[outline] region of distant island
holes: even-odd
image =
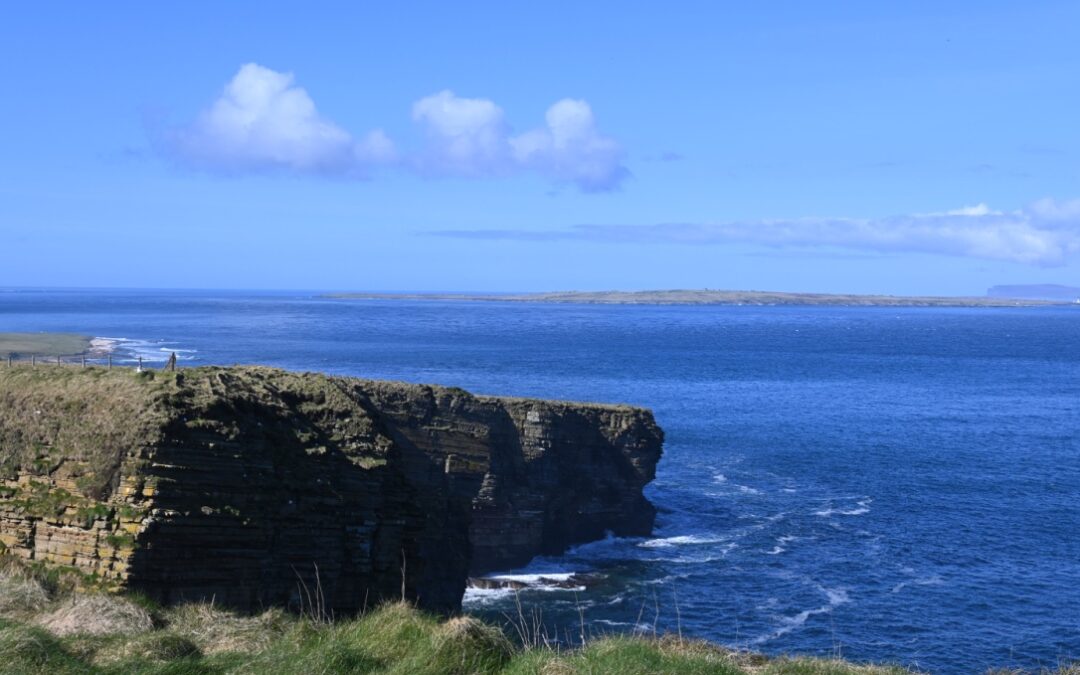
[[[647,305],[734,305],[783,306],[866,306],[903,307],[1024,307],[1073,304],[1065,300],[1001,297],[960,297],[798,293],[788,292],[719,290],[704,289],[698,290],[606,291],[575,291],[510,294],[447,293],[333,293],[321,297],[346,300],[405,300],[590,304]]]
[[[1080,287],[1075,287],[1056,284],[1024,284],[1020,285],[1000,285],[991,287],[987,292],[987,297],[1035,300],[1041,300],[1072,303],[1080,301]]]

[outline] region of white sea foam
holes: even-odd
[[[644,584],[651,585],[665,585],[675,581],[683,580],[689,577],[690,573],[682,573],[680,574],[671,574],[655,579],[645,581]]]
[[[835,508],[830,504],[822,509],[813,512],[813,514],[822,517],[830,517],[835,515],[852,516],[862,515],[870,511],[870,505],[874,500],[869,497],[865,497],[858,500],[853,508]]]
[[[487,588],[479,588],[471,585],[467,587],[462,601],[463,605],[476,606],[482,606],[492,604],[521,592],[552,592],[556,591],[583,592],[587,589],[584,585],[566,585],[577,574],[573,572],[552,572],[543,573],[494,574],[483,577],[488,580],[511,583],[516,585],[523,584],[522,588],[505,587]]]
[[[122,341],[122,338],[96,337],[90,340],[90,352],[98,354],[108,354],[113,352],[118,344]]]
[[[718,537],[714,535],[680,535],[671,537],[650,539],[639,543],[638,546],[645,548],[667,548],[686,545],[702,545],[722,543],[729,541],[730,537]]]
[[[163,363],[169,360],[172,353],[176,353],[178,361],[189,361],[195,359],[198,350],[178,347],[177,343],[158,340],[158,341],[126,338],[100,338],[98,339],[110,341],[111,347],[109,351],[123,357],[119,360],[124,363],[136,363],[141,359],[145,363]]]
[[[777,538],[776,543],[772,549],[766,552],[767,555],[778,555],[787,551],[788,549],[786,545],[799,539],[800,537],[785,535]]]
[[[713,477],[713,481],[718,484],[724,485],[732,490],[743,494],[756,495],[762,494],[761,490],[745,485],[730,482],[729,478],[724,473],[716,473]],[[714,496],[728,496],[726,494],[722,495],[711,495]]]
[[[517,582],[527,584],[538,584],[546,580],[564,582],[569,580],[577,574],[573,572],[559,572],[555,573],[512,574],[504,574],[490,575],[483,578],[498,581]]]
[[[748,641],[750,645],[759,645],[787,634],[803,626],[809,618],[816,615],[830,613],[835,608],[850,601],[849,596],[845,589],[833,588],[828,588],[818,585],[817,588],[827,597],[828,603],[815,608],[804,610],[790,616],[778,616],[779,626],[776,630]]]
[[[713,562],[724,559],[734,550],[738,548],[738,544],[732,542],[728,542],[719,547],[719,551],[714,548],[706,549],[691,549],[691,551],[705,551],[702,553],[689,552],[685,554],[672,557],[661,557],[649,558],[649,560],[657,562],[667,562],[677,564],[700,564]]]
[[[891,589],[891,593],[898,593],[908,586],[935,586],[944,584],[944,580],[939,575],[934,575],[929,577],[918,578],[898,583]]]

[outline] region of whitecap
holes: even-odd
[[[778,618],[780,627],[770,633],[762,635],[748,642],[752,645],[759,645],[787,634],[803,626],[811,616],[829,613],[835,608],[850,601],[847,591],[839,588],[828,588],[817,585],[818,590],[825,594],[828,601],[827,604],[811,609],[804,610],[790,616],[782,616]]]
[[[482,578],[499,581],[518,582],[528,584],[537,584],[546,580],[562,582],[568,581],[578,573],[573,572],[558,572],[554,573],[509,574],[498,574],[486,576]]]
[[[722,543],[729,541],[730,537],[718,537],[714,535],[703,536],[699,535],[680,535],[671,537],[650,539],[639,543],[638,546],[645,548],[666,548],[684,545],[702,545]]]
[[[835,508],[830,504],[822,509],[812,512],[815,515],[822,517],[829,517],[834,515],[853,516],[867,514],[870,510],[870,504],[874,501],[870,496],[857,500],[853,508]]]
[[[178,361],[186,361],[195,359],[196,350],[177,347],[175,343],[162,340],[157,341],[123,338],[99,338],[111,341],[112,347],[109,352],[114,352],[123,357],[119,360],[124,363],[137,363],[140,359],[144,362],[155,363],[163,363],[169,360],[172,353],[176,353]]]
[[[929,577],[924,577],[898,583],[891,589],[891,593],[895,594],[910,586],[935,586],[944,584],[944,580],[938,575],[934,575]]]

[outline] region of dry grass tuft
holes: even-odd
[[[34,622],[59,637],[74,635],[110,635],[115,634],[134,635],[152,630],[154,626],[150,612],[123,597],[101,594],[76,594],[67,599],[56,609],[37,618]]]
[[[276,640],[282,637],[294,621],[280,609],[272,609],[256,616],[242,616],[216,607],[208,603],[194,603],[179,606],[167,612],[166,619],[170,631],[192,641],[205,655],[223,652],[236,652],[255,653],[264,650]]]
[[[41,611],[48,605],[50,598],[42,584],[31,576],[12,567],[0,571],[0,617],[16,619],[25,619]]]
[[[552,659],[545,661],[540,665],[538,675],[576,675],[577,671],[572,665],[562,658],[554,657]]]
[[[143,662],[162,663],[183,659],[195,659],[202,656],[198,646],[188,639],[169,631],[156,631],[142,634],[130,639],[115,641],[105,645],[94,654],[93,662],[98,665],[111,665],[124,662],[133,663]]]
[[[917,671],[897,666],[864,664],[859,664],[837,659],[797,658],[783,657],[769,660],[766,666],[760,671],[769,675],[914,675]]]
[[[730,666],[736,666],[751,672],[767,664],[768,660],[765,656],[756,653],[733,650],[704,640],[681,638],[675,635],[666,635],[655,639],[655,646],[659,653],[664,655],[702,660]]]
[[[464,649],[508,659],[514,654],[514,646],[501,629],[471,616],[458,616],[448,620],[440,626],[436,642],[436,648],[441,650],[448,645],[452,645],[457,649]]]

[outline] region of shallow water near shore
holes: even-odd
[[[174,350],[183,365],[247,363],[458,386],[480,393],[631,403],[651,407],[667,435],[665,454],[648,494],[660,511],[654,537],[597,541],[505,573],[531,586],[517,595],[525,607],[539,606],[552,632],[577,636],[581,613],[594,632],[665,629],[772,654],[789,652],[901,663],[943,673],[977,672],[991,666],[1035,668],[1080,658],[1080,354],[1080,311],[1070,307],[1013,309],[605,306],[320,299],[309,293],[52,291],[0,293],[0,331],[64,331],[110,339],[116,361],[162,365]],[[469,591],[465,607],[497,620],[516,611],[514,593],[501,588]],[[572,572],[588,576],[585,585],[565,584]]]

